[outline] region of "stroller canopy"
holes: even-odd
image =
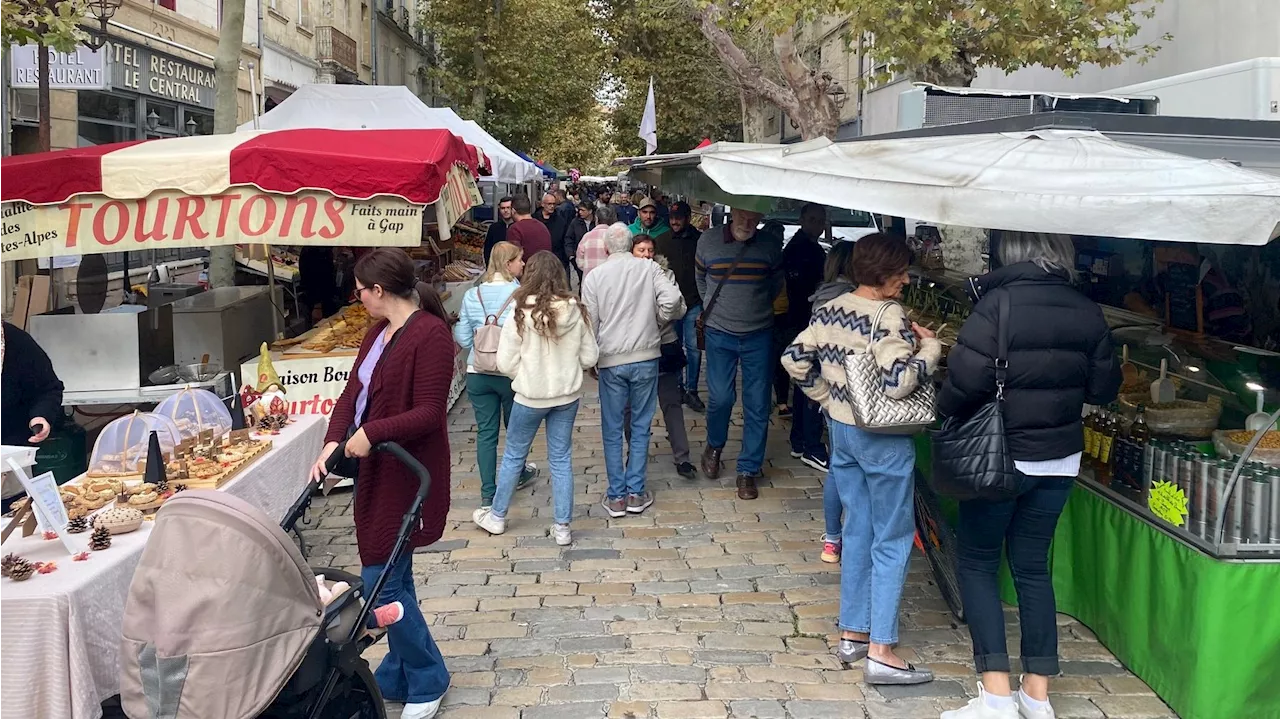
[[[224,492],[192,490],[172,498],[159,513],[130,587],[125,613],[121,657],[121,697],[124,710],[132,717],[162,719],[233,719],[256,716],[269,705],[299,665],[321,628],[323,610],[313,574],[290,538],[260,510]]]

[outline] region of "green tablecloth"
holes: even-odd
[[[1102,643],[1185,719],[1280,719],[1280,563],[1241,563],[1216,560],[1172,538],[1078,483],[1059,523],[1049,559],[1059,611],[1079,619],[1097,635]],[[1017,603],[1007,575],[1002,589],[1006,602]]]

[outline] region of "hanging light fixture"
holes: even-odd
[[[108,24],[115,13],[123,5],[123,0],[88,0],[87,7],[90,15],[98,21],[99,27],[98,31],[91,31],[88,38],[83,44],[91,50],[99,50],[106,44],[108,36],[107,31]]]

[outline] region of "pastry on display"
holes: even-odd
[[[125,479],[140,479],[145,470],[151,432],[155,432],[162,452],[169,455],[181,440],[180,431],[172,419],[155,413],[135,412],[115,420],[104,427],[95,443],[85,481],[81,483],[79,492],[85,500],[111,499],[120,494]]]
[[[144,521],[144,514],[137,509],[128,507],[115,507],[104,511],[96,516],[93,523],[95,528],[104,527],[113,535],[123,534],[137,530]]]
[[[128,504],[142,506],[152,504],[160,499],[160,495],[153,491],[149,491],[133,495],[128,500]]]

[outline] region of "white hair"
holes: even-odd
[[[610,255],[622,253],[629,253],[632,248],[632,234],[629,228],[625,223],[618,222],[611,225],[605,230],[604,235],[605,246],[608,254]]]
[[[1001,235],[998,253],[1001,264],[1006,266],[1023,262],[1031,262],[1047,273],[1054,270],[1065,271],[1070,279],[1075,280],[1075,249],[1071,236],[1059,234],[1005,231]]]

